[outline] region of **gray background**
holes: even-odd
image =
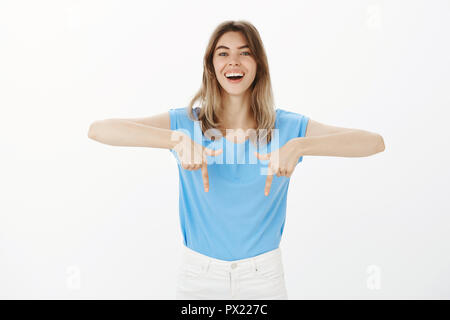
[[[178,168],[170,150],[133,147],[113,147],[87,139],[88,126],[97,119],[143,117],[185,106],[201,84],[203,54],[210,34],[220,22],[230,19],[247,19],[258,28],[267,51],[277,107],[297,112],[326,124],[376,132],[383,136],[387,150],[370,157],[357,158],[305,156],[291,177],[286,224],[281,244],[289,299],[413,299],[450,298],[450,251],[448,118],[450,103],[450,1],[237,1],[0,1],[0,177],[0,299],[173,299],[182,243],[178,212]]]

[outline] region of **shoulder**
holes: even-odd
[[[187,106],[183,106],[185,107],[171,108],[169,109],[169,113],[171,125],[171,130],[174,130],[180,128],[187,128],[191,127],[196,119],[196,113],[198,112],[197,108],[193,108],[192,112],[192,116],[190,113],[190,108]]]
[[[199,113],[200,109],[199,107],[192,108],[192,116],[190,113],[190,108],[187,106],[184,107],[174,108],[169,109],[169,113],[172,113],[173,115],[191,118],[192,117],[194,117],[193,121],[194,120],[196,119]]]
[[[171,108],[169,109],[169,113],[173,116],[178,116],[176,117],[185,116],[187,115],[187,107],[179,107],[177,108]]]
[[[285,117],[293,117],[304,116],[304,114],[293,111],[286,109],[281,108],[277,108],[276,110],[278,115]]]
[[[286,109],[278,108],[276,109],[277,117],[290,120],[297,120],[303,118],[308,118],[304,114],[288,110]]]
[[[277,117],[278,127],[283,130],[287,131],[294,137],[304,137],[308,123],[309,117],[301,113],[296,112],[285,109],[279,108],[275,111],[277,111]]]

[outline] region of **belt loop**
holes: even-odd
[[[255,259],[256,258],[252,258],[251,260],[253,268],[253,272],[257,272],[257,265]]]
[[[204,272],[207,273],[208,272],[211,261],[209,258],[206,263]]]

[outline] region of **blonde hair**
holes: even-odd
[[[230,20],[223,22],[216,27],[211,36],[204,55],[203,62],[203,78],[201,87],[189,103],[188,108],[188,115],[193,121],[200,121],[200,125],[203,133],[210,129],[214,132],[221,132],[222,136],[225,136],[224,132],[218,128],[222,128],[222,120],[218,117],[220,108],[222,108],[222,101],[220,91],[220,85],[216,77],[213,62],[214,50],[219,39],[224,33],[231,31],[241,32],[246,39],[248,45],[257,64],[257,69],[254,81],[251,86],[251,92],[250,105],[255,120],[257,124],[256,135],[251,134],[251,140],[257,139],[258,143],[263,143],[271,141],[272,137],[272,130],[275,126],[276,112],[274,108],[274,102],[267,58],[263,44],[258,31],[250,22],[243,20],[236,21]],[[193,116],[193,106],[198,99],[201,105],[197,120]],[[215,140],[214,134],[211,139]]]

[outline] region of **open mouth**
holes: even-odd
[[[227,76],[225,76],[229,82],[233,83],[237,83],[241,81],[245,75],[245,74],[241,75]]]

